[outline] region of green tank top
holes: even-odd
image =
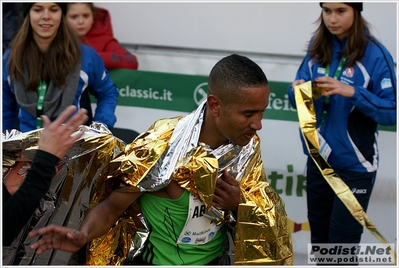
[[[140,206],[151,231],[147,244],[142,253],[143,260],[150,264],[159,265],[205,265],[220,255],[222,252],[226,235],[225,229],[220,230],[212,240],[205,244],[199,245],[194,245],[180,244],[176,243],[185,224],[187,219],[190,195],[189,191],[185,190],[181,197],[177,199],[171,199],[155,196],[148,193],[143,193],[140,197]]]

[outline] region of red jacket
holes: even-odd
[[[138,69],[138,62],[136,57],[132,54],[125,48],[119,45],[119,42],[114,38],[113,33],[111,22],[110,14],[106,9],[95,7],[94,18],[94,22],[91,29],[80,41],[94,48],[103,60],[107,69],[123,68],[130,69]]]

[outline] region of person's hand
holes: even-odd
[[[215,208],[223,210],[230,210],[237,213],[238,206],[240,202],[240,190],[238,181],[231,175],[229,174],[227,170],[223,170],[223,175],[219,178],[217,180],[212,204]]]
[[[341,96],[347,97],[351,97],[354,95],[355,91],[354,87],[341,82],[336,79],[333,78],[328,76],[323,76],[315,79],[315,82],[316,80],[318,86],[325,89],[326,90],[324,94],[322,95],[326,96],[330,96],[336,94],[343,95]]]
[[[86,122],[88,118],[86,109],[80,109],[77,113],[70,117],[77,109],[74,105],[70,105],[58,116],[54,122],[50,123],[50,120],[47,116],[43,115],[41,117],[43,121],[43,126],[44,128],[41,133],[40,137],[38,141],[38,148],[54,155],[61,159],[64,157],[67,152],[79,138],[81,138],[85,131],[80,131],[76,132],[78,127]]]
[[[69,252],[75,252],[79,250],[83,246],[87,243],[87,235],[80,231],[59,226],[51,225],[35,230],[31,231],[28,235],[29,237],[44,236],[30,246],[31,250],[36,250],[36,254],[39,255],[45,251],[52,249],[61,250]]]
[[[301,79],[299,80],[297,80],[292,83],[292,92],[295,93],[294,88],[294,87],[298,85],[307,82],[305,80]]]

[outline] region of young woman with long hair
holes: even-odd
[[[19,31],[3,56],[3,130],[12,129],[18,129],[23,132],[43,127],[40,116],[44,114],[53,120],[69,105],[86,108],[89,112],[89,124],[91,109],[87,92],[89,91],[97,100],[96,110],[92,120],[105,124],[108,128],[112,128],[116,121],[115,111],[118,95],[118,91],[104,66],[103,61],[93,49],[85,45],[80,44],[73,31],[68,25],[65,18],[66,10],[66,3],[44,2],[23,3],[23,10],[24,20]]]
[[[307,53],[296,75],[295,81],[289,86],[288,93],[292,105],[296,107],[293,87],[308,81],[316,81],[318,86],[326,90],[323,96],[314,101],[316,117],[316,125],[322,138],[320,148],[328,148],[332,151],[323,155],[326,161],[353,192],[363,209],[367,210],[379,163],[379,155],[377,143],[378,125],[396,125],[396,93],[397,89],[394,62],[389,52],[370,32],[368,24],[362,16],[363,2],[321,2],[322,11],[318,20],[319,25],[309,43]],[[355,219],[337,196],[324,178],[305,147],[305,152],[308,156],[307,167],[307,203],[312,243],[359,243],[363,230],[362,225]]]

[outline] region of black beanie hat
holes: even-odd
[[[363,2],[343,2],[343,3],[352,7],[355,9],[359,10],[360,11],[364,10],[363,9]],[[322,4],[325,2],[320,2],[320,7],[322,7]]]
[[[31,7],[32,7],[35,2],[30,2],[32,3],[22,3],[23,11],[23,15],[25,18],[28,13]],[[66,14],[67,8],[67,3],[56,3],[61,9],[64,16]]]

